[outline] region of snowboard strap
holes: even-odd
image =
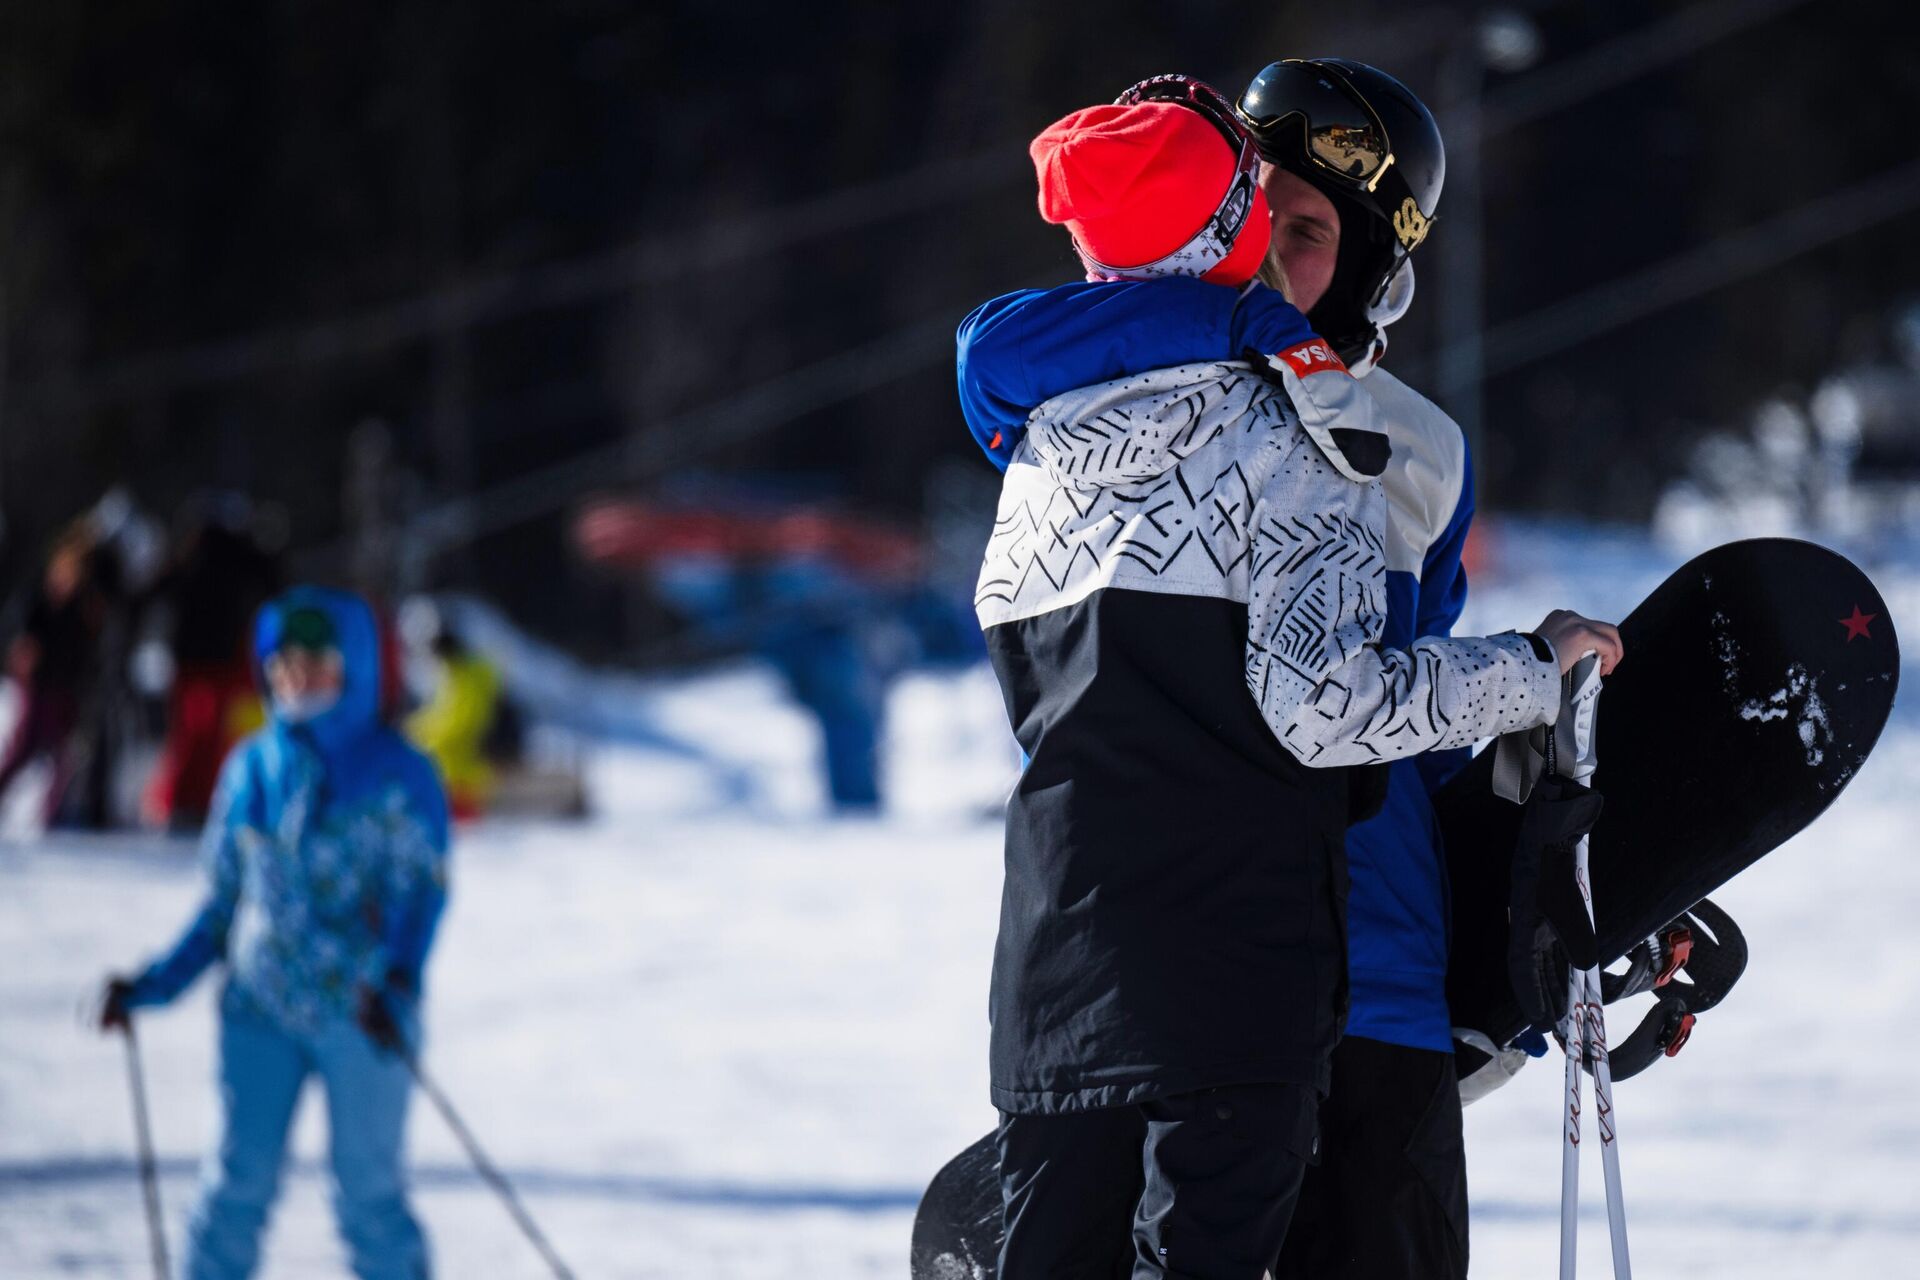
[[[1676,1056],[1690,1037],[1699,1014],[1719,1004],[1742,974],[1749,955],[1744,937],[1730,916],[1705,899],[1629,953],[1629,969],[1624,975],[1603,974],[1606,1002],[1652,990],[1657,1001],[1632,1034],[1611,1053],[1614,1080],[1631,1078],[1661,1058]]]

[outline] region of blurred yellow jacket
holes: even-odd
[[[440,679],[429,699],[405,721],[405,735],[432,759],[441,773],[457,816],[471,816],[483,808],[493,785],[493,771],[485,757],[482,745],[495,714],[500,692],[500,673],[480,655],[465,653],[440,660]]]

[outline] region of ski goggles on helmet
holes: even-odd
[[[1304,132],[1304,156],[1307,162],[1348,183],[1372,191],[1394,159],[1386,129],[1372,107],[1350,85],[1304,60],[1287,60],[1271,64],[1258,75],[1239,100],[1239,116],[1257,137],[1268,139],[1297,117]]]
[[[1186,75],[1166,74],[1138,82],[1114,99],[1118,105],[1136,105],[1146,102],[1176,102],[1193,110],[1212,123],[1236,154],[1234,175],[1216,210],[1191,240],[1165,256],[1144,264],[1121,267],[1105,265],[1076,245],[1087,267],[1101,274],[1118,277],[1152,277],[1175,274],[1203,275],[1228,258],[1249,215],[1258,186],[1261,159],[1256,142],[1225,96],[1205,82]]]

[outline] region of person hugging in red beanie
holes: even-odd
[[[969,316],[959,332],[962,405],[984,448],[1006,461],[1004,489],[976,588],[976,611],[1026,765],[1008,803],[1004,887],[992,975],[990,1077],[1004,1214],[999,1280],[1078,1275],[1258,1280],[1276,1261],[1319,1138],[1317,1113],[1347,1005],[1345,829],[1380,806],[1384,762],[1552,722],[1560,704],[1560,653],[1618,655],[1618,639],[1557,614],[1535,635],[1420,640],[1404,650],[1385,646],[1388,436],[1370,396],[1282,294],[1255,284],[1271,236],[1254,147],[1223,98],[1190,77],[1160,77],[1048,127],[1032,144],[1042,217],[1068,229],[1089,281],[995,299]],[[1216,308],[1235,345],[1220,358],[1176,365],[1141,359],[1139,325],[1068,340],[1048,330],[1048,298],[1094,291],[1101,300],[1140,291],[1127,312],[1186,290],[1191,306]]]
[[[1029,148],[1039,181],[1039,211],[1047,222],[1067,227],[1090,280],[1141,280],[1190,275],[1212,283],[1241,287],[1256,276],[1266,259],[1271,233],[1270,214],[1259,184],[1259,152],[1224,100],[1204,85],[1165,76],[1147,86],[1177,82],[1188,92],[1176,100],[1148,96],[1151,90],[1136,89],[1120,102],[1090,107],[1069,114],[1037,136]]]

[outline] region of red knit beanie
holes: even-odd
[[[1149,101],[1131,105],[1109,104],[1077,110],[1043,131],[1029,147],[1039,182],[1038,208],[1046,222],[1065,225],[1084,254],[1115,269],[1151,263],[1181,248],[1206,226],[1233,183],[1238,156],[1215,125],[1195,110],[1175,102]],[[1256,186],[1252,204],[1228,257],[1201,276],[1207,281],[1236,286],[1252,278],[1264,260],[1272,234],[1267,201]]]

